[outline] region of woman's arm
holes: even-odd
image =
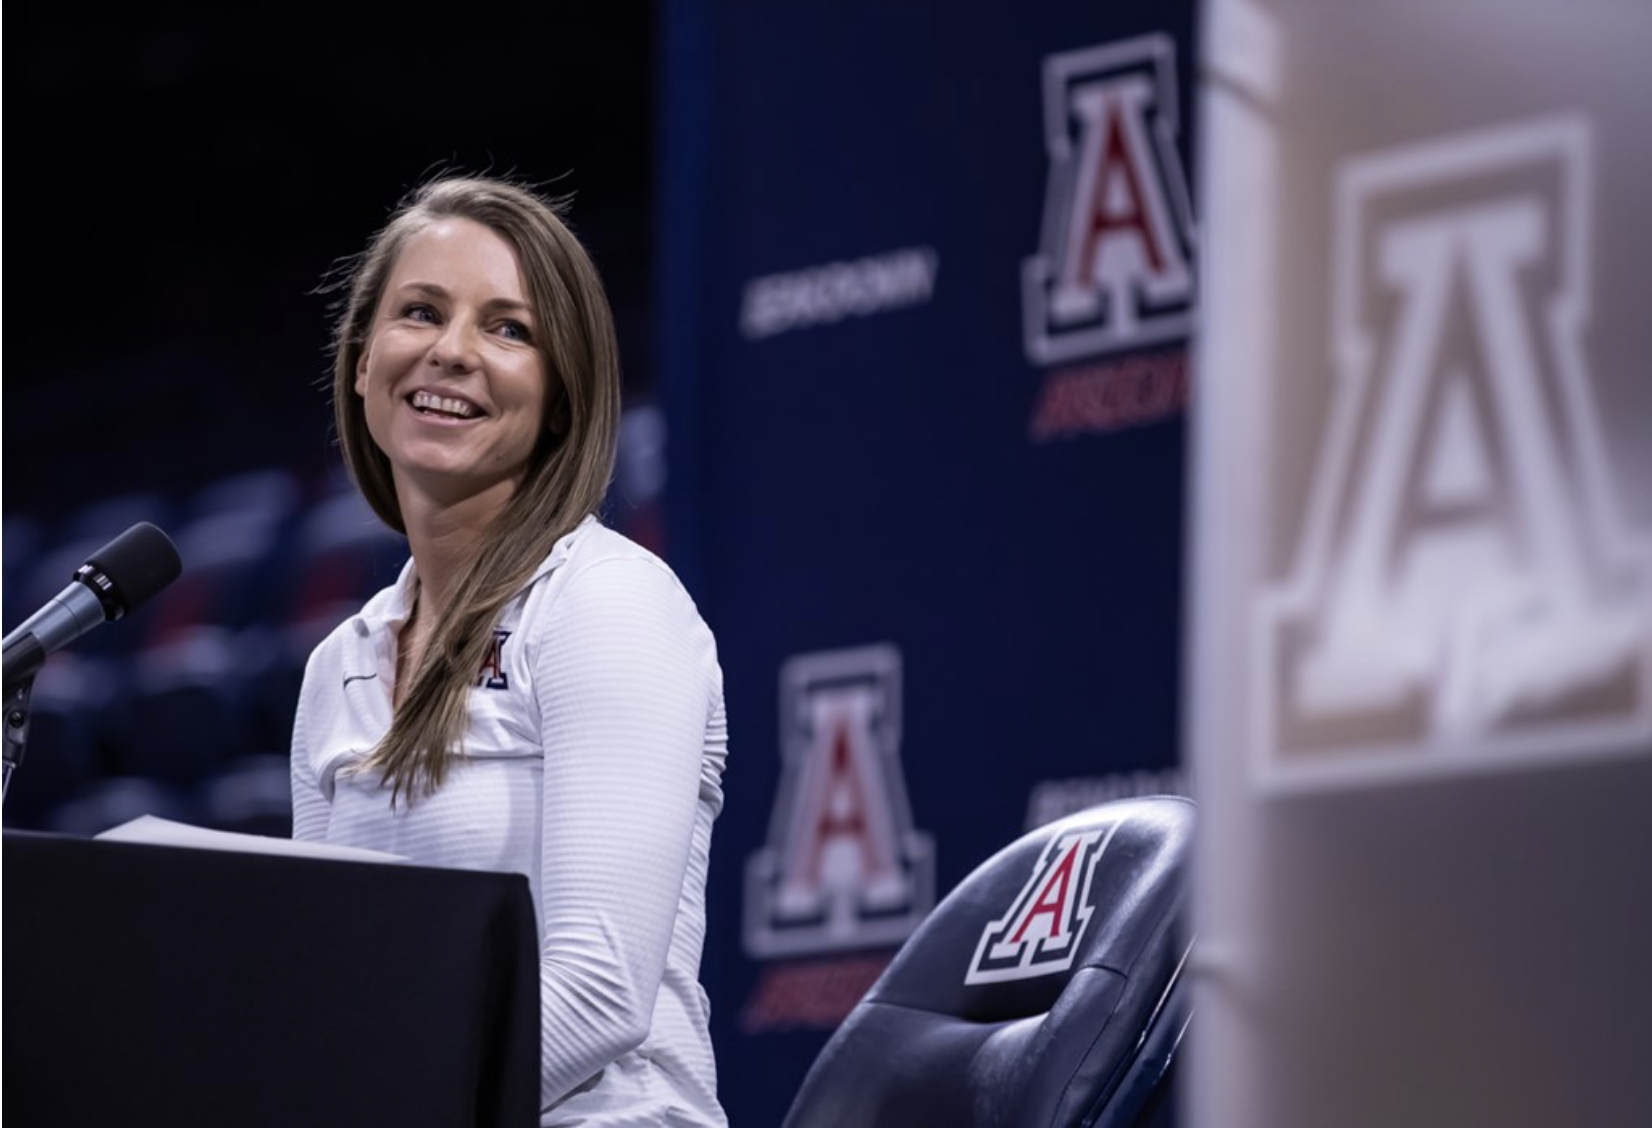
[[[688,862],[715,666],[714,642],[690,599],[670,571],[647,557],[615,557],[584,564],[557,595],[542,634],[536,637],[535,681],[543,727],[544,769],[541,909],[544,927],[541,958],[543,1091],[547,1101],[558,1099],[646,1039],[667,958]]]
[[[309,752],[305,723],[307,704],[310,700],[311,670],[307,667],[294,720],[291,750],[292,836],[294,840],[323,841],[328,828],[328,800],[321,792]]]

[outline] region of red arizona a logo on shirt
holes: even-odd
[[[512,632],[495,628],[491,643],[477,676],[476,685],[491,689],[505,690],[509,688],[508,680],[503,668],[502,647]]]

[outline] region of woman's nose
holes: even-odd
[[[432,345],[430,352],[430,363],[443,369],[464,370],[475,366],[477,354],[474,327],[467,318],[455,317],[448,321]]]

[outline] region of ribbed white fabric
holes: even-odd
[[[697,980],[705,929],[705,890],[712,824],[720,808],[727,739],[721,676],[713,638],[687,593],[662,560],[591,518],[562,540],[500,618],[499,668],[486,670],[471,695],[463,756],[437,794],[392,808],[377,778],[350,771],[390,725],[397,634],[408,613],[413,565],[317,647],[307,667],[295,722],[293,753],[294,836],[402,854],[422,864],[526,873],[531,883],[541,930],[542,1124],[599,1128],[724,1125],[708,1028],[708,1001]]]

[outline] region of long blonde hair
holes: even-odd
[[[612,314],[596,266],[563,219],[566,205],[509,181],[488,177],[443,176],[418,187],[401,202],[346,275],[347,297],[334,332],[333,400],[336,426],[346,466],[368,503],[391,528],[406,533],[388,458],[371,437],[354,380],[387,279],[408,238],[439,218],[462,217],[485,225],[512,245],[525,281],[548,382],[543,428],[523,483],[482,536],[474,561],[462,576],[447,615],[438,622],[396,710],[392,725],[363,766],[381,772],[394,804],[405,790],[410,800],[439,788],[463,739],[469,693],[492,646],[492,629],[504,604],[521,589],[558,540],[600,507],[613,473],[620,406],[620,373]]]

